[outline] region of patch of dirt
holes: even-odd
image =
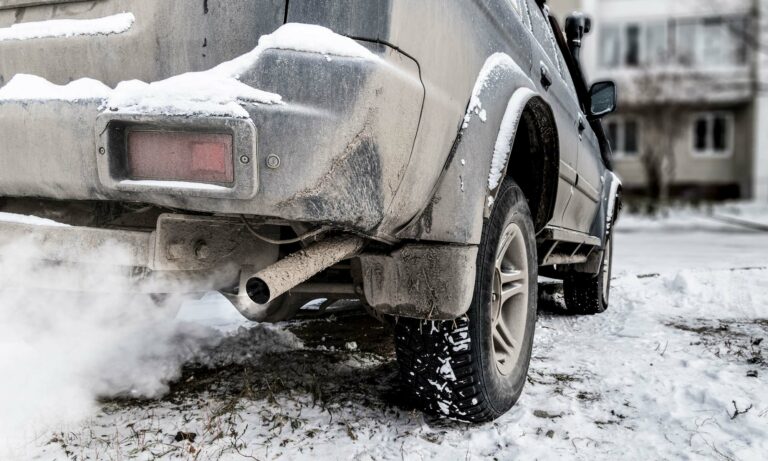
[[[621,425],[627,417],[624,415],[611,409],[610,413],[611,417],[605,420],[596,420],[595,424],[602,429],[608,426],[617,425]]]
[[[395,359],[394,334],[391,327],[380,322],[361,310],[340,312],[332,314],[326,318],[299,322],[287,328],[301,339],[308,348],[333,350],[350,350],[374,354],[384,359]]]
[[[699,337],[698,341],[690,342],[694,346],[701,346],[717,357],[736,361],[763,368],[768,368],[768,357],[764,353],[764,349],[768,344],[768,319],[746,320],[719,320],[715,321],[699,319],[693,320],[682,320],[666,323],[669,327],[695,334]]]
[[[540,314],[559,315],[568,315],[563,294],[563,286],[562,282],[556,281],[544,282],[539,283],[538,290],[539,299],[538,300],[538,310]]]
[[[578,400],[586,402],[596,402],[602,400],[602,396],[598,393],[581,391],[575,396]]]
[[[185,366],[180,377],[173,382],[167,395],[159,400],[109,399],[101,401],[102,411],[91,426],[79,433],[56,433],[50,441],[71,459],[85,459],[76,453],[100,451],[145,456],[151,459],[171,453],[194,460],[200,447],[224,446],[226,452],[237,454],[246,448],[241,435],[254,421],[268,433],[266,442],[278,449],[284,444],[303,441],[311,446],[311,439],[322,436],[316,427],[310,427],[303,413],[306,409],[327,414],[331,425],[347,425],[346,431],[351,440],[357,440],[356,418],[371,418],[368,412],[391,421],[407,420],[416,407],[402,397],[391,329],[359,310],[329,313],[321,318],[292,321],[285,327],[300,339],[304,344],[290,348],[290,337],[265,334],[255,336],[242,332],[216,346],[218,355],[231,353],[237,358],[227,365]],[[254,355],[246,353],[254,340],[286,342],[285,350],[253,347]],[[122,425],[130,435],[114,438],[111,426],[129,414],[132,421]],[[166,426],[170,420],[178,428],[169,431]],[[251,422],[244,421],[244,415],[250,415]]]
[[[556,414],[550,413],[544,410],[534,410],[533,415],[538,418],[545,419],[555,419],[562,418],[564,414]]]
[[[528,376],[528,382],[532,384],[555,385],[564,385],[570,388],[572,383],[580,383],[584,381],[584,377],[576,374],[556,372],[541,372],[533,370],[530,370]],[[583,371],[584,375],[590,374],[586,370]]]
[[[324,406],[344,401],[352,401],[368,407],[386,407],[396,404],[392,391],[399,386],[392,335],[387,327],[360,310],[329,315],[325,318],[292,322],[287,329],[303,341],[305,348],[280,352],[272,352],[245,357],[225,366],[186,366],[181,376],[170,385],[170,392],[160,401],[125,399],[112,399],[101,401],[105,405],[120,407],[144,407],[162,403],[172,403],[181,409],[198,407],[200,396],[225,401],[240,399],[251,401],[263,400],[274,401],[282,397],[291,398],[297,395],[311,394],[313,404]],[[221,344],[217,349],[226,349],[226,344]]]

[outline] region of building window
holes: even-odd
[[[613,68],[618,67],[620,63],[621,47],[622,41],[620,36],[621,32],[621,28],[619,26],[611,24],[607,24],[602,28],[600,40],[600,63],[603,68]]]
[[[627,67],[636,67],[640,65],[640,40],[641,30],[639,24],[629,24],[626,28],[626,47],[624,63],[625,63]]]
[[[693,123],[693,151],[696,156],[706,156],[719,157],[728,156],[732,153],[733,133],[733,128],[734,124],[732,114],[716,112],[700,114],[695,117]]]
[[[724,68],[747,65],[748,40],[751,35],[750,22],[745,16],[734,17],[711,17],[674,19],[662,21],[632,22],[617,24],[604,24],[601,29],[599,56],[600,65],[604,68],[636,68],[646,65],[659,66],[673,64],[686,67],[713,68]]]
[[[675,61],[679,64],[685,66],[711,68],[739,66],[746,64],[747,41],[750,34],[748,21],[744,18],[718,18],[687,19],[678,21],[676,39]]]
[[[607,24],[602,27],[600,39],[600,63],[603,68],[636,68],[646,64],[661,62],[665,57],[667,50],[667,22],[654,22],[646,24],[639,23]]]
[[[635,157],[639,155],[640,151],[640,127],[639,123],[636,119],[627,117],[614,117],[606,122],[606,133],[615,157]]]
[[[644,63],[650,65],[655,65],[666,64],[670,50],[669,38],[673,25],[665,21],[653,22],[645,24],[645,42]]]

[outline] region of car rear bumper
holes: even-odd
[[[159,217],[155,231],[139,231],[18,222],[0,221],[0,259],[12,260],[13,264],[0,264],[4,287],[39,286],[65,291],[97,292],[103,290],[137,293],[187,293],[230,289],[238,284],[240,273],[243,267],[260,269],[274,263],[278,257],[278,248],[254,239],[239,220],[168,214]],[[97,275],[84,279],[84,284],[73,284],[71,279],[61,280],[62,266],[82,269],[77,273]],[[92,284],[87,280],[99,280]]]
[[[384,46],[371,45],[378,59],[374,60],[325,56],[321,54],[283,50],[267,50],[240,79],[244,83],[282,96],[283,104],[243,103],[249,118],[105,111],[104,100],[0,100],[0,197],[43,197],[64,200],[104,200],[140,202],[194,211],[265,216],[305,222],[326,222],[373,233],[381,221],[408,165],[419,120],[423,91],[415,62]],[[135,125],[158,130],[202,131],[219,130],[233,134],[235,181],[232,186],[214,187],[177,182],[130,181],[114,168],[121,155],[119,130]]]

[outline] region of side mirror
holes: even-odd
[[[590,117],[595,118],[599,118],[615,111],[617,107],[617,89],[615,83],[612,81],[602,81],[594,83],[590,90]]]

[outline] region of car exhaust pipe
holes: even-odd
[[[265,305],[324,270],[344,260],[355,256],[361,252],[365,242],[362,238],[345,236],[332,238],[311,245],[283,259],[251,276],[247,281],[245,286],[248,297],[256,304]]]

